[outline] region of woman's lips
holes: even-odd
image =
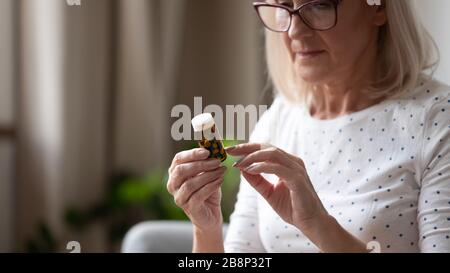
[[[295,53],[298,58],[303,59],[311,59],[316,57],[324,53],[326,51],[322,50],[318,50],[316,51],[311,51],[297,52]]]

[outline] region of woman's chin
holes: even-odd
[[[318,71],[310,71],[307,69],[299,71],[298,72],[298,69],[296,74],[298,79],[306,83],[313,84],[317,84],[326,81],[327,75],[327,73],[322,73]]]
[[[295,65],[295,69],[296,77],[301,80],[307,83],[319,83],[324,81],[330,76],[330,72],[327,66],[328,65],[316,64],[302,64],[296,61]]]

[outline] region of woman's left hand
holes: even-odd
[[[231,156],[240,156],[244,157],[233,166],[241,170],[244,177],[249,183],[253,187],[261,194],[284,221],[293,225],[302,230],[309,230],[322,220],[327,218],[328,214],[317,194],[310,180],[304,163],[301,159],[278,148],[265,144],[243,144],[228,148],[227,151]],[[274,174],[279,178],[278,183],[273,184],[268,181],[260,174]]]

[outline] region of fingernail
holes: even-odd
[[[211,153],[207,150],[205,149],[201,149],[203,150],[199,151],[200,156],[206,156],[210,154]]]
[[[215,158],[210,158],[212,159],[208,159],[207,162],[208,165],[213,166],[220,165],[221,162],[217,159]]]
[[[241,164],[244,158],[242,158],[233,164],[233,167],[237,168],[241,167]]]
[[[229,147],[225,148],[225,151],[228,152],[235,150],[237,148],[234,146]]]

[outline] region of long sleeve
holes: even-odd
[[[257,192],[250,186],[246,180],[242,177],[241,180],[240,187],[234,212],[230,217],[230,223],[225,242],[225,252],[252,253],[259,253],[266,252],[261,242],[259,231],[259,224],[257,202]]]
[[[422,152],[423,167],[424,169],[421,182],[421,189],[419,198],[418,217],[420,239],[419,243],[421,252],[443,252],[450,253],[450,97],[448,94],[435,98],[436,102],[427,112],[427,117],[424,123],[424,142]]]

